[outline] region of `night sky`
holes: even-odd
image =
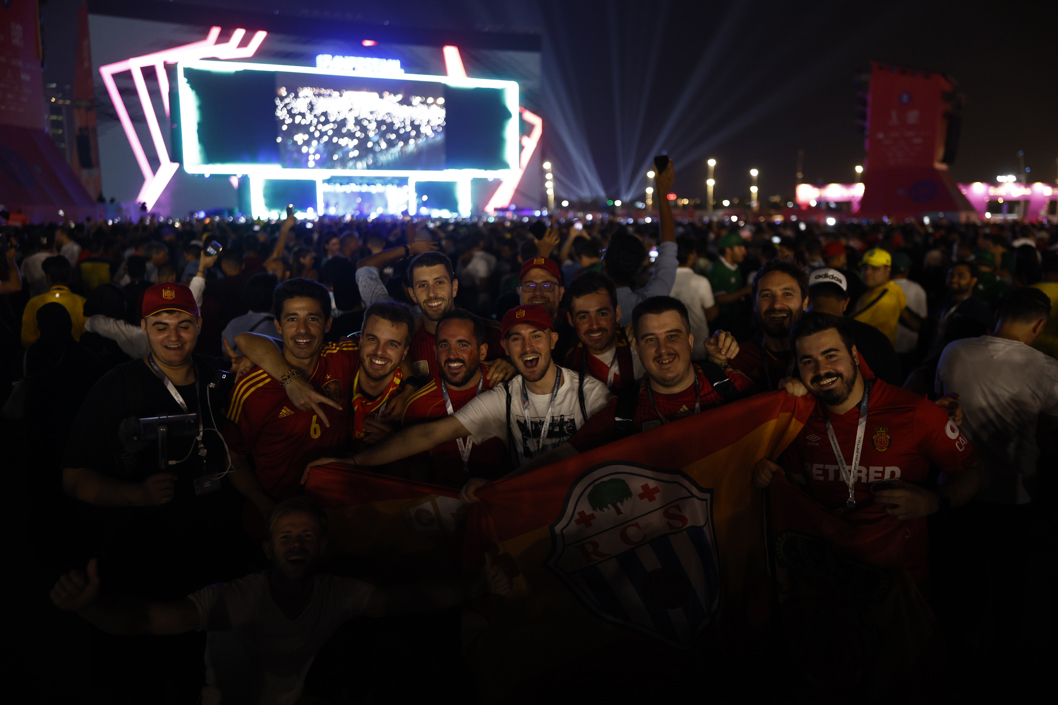
[[[1058,180],[1058,66],[1053,35],[1058,12],[1046,1],[1016,7],[984,2],[687,2],[604,2],[600,0],[517,2],[498,0],[390,0],[368,3],[345,0],[172,0],[179,3],[245,10],[246,14],[336,12],[359,23],[542,34],[545,92],[542,116],[561,109],[580,128],[545,131],[545,155],[554,160],[558,196],[642,197],[646,169],[655,150],[667,150],[678,166],[676,190],[682,196],[704,196],[705,159],[716,157],[717,199],[749,196],[749,168],[759,168],[761,196],[793,196],[798,148],[804,150],[804,176],[810,182],[853,181],[853,167],[863,159],[863,139],[855,129],[853,76],[872,60],[947,73],[966,96],[960,149],[951,170],[957,181],[993,181],[996,175],[1017,172],[1017,151],[1023,149],[1030,180]],[[42,0],[48,82],[72,83],[78,0]],[[143,4],[166,4],[166,0],[143,0]]]

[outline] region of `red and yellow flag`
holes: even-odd
[[[327,512],[329,527],[328,554],[333,557],[356,557],[358,573],[366,573],[374,580],[387,583],[459,575],[467,511],[457,492],[447,488],[356,469],[343,463],[313,467],[305,486],[305,493]]]
[[[678,661],[688,665],[701,652],[704,632],[731,650],[761,634],[768,617],[768,573],[763,494],[751,484],[751,468],[760,458],[776,458],[801,429],[815,403],[812,397],[796,399],[777,391],[698,414],[533,472],[481,487],[468,524],[468,557],[488,551],[512,576],[512,595],[492,602],[491,622],[469,638],[467,649],[485,700],[525,699],[585,688],[595,696],[610,687],[624,694],[641,685],[651,693],[651,663],[671,674]]]

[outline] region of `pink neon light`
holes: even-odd
[[[467,74],[458,48],[454,46],[443,46],[443,54],[445,62],[447,75],[450,77],[467,78]]]
[[[144,176],[144,183],[137,197],[137,202],[146,202],[148,209],[152,208],[180,165],[171,161],[164,143],[164,138],[141,71],[144,66],[154,66],[157,75],[165,113],[169,116],[168,83],[163,64],[186,60],[212,58],[223,59],[249,58],[254,55],[267,35],[266,31],[257,31],[245,47],[238,46],[246,33],[246,29],[235,29],[226,43],[216,44],[222,28],[214,26],[209,31],[205,40],[129,59],[100,67],[100,73],[137,162]],[[147,124],[160,165],[158,171],[154,172],[112,76],[123,71],[130,71],[147,120]]]
[[[362,39],[362,46],[369,47],[375,46],[377,45],[377,41],[368,39],[364,39],[363,41]]]
[[[534,126],[530,133],[521,137],[522,148],[519,167],[515,173],[503,181],[485,207],[485,211],[491,215],[498,209],[503,209],[508,207],[533,154],[537,147],[542,134],[543,119],[524,108],[519,108],[522,119]]]

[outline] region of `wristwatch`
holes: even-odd
[[[405,244],[404,243],[405,258],[406,258],[410,257],[410,253],[411,254],[409,245]]]
[[[943,492],[939,489],[934,490],[938,497],[938,508],[936,512],[937,516],[942,517],[947,516],[950,512],[952,508],[951,503],[951,499]]]

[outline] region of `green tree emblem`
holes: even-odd
[[[615,478],[598,483],[592,487],[588,495],[589,506],[595,511],[602,511],[611,506],[616,510],[617,514],[622,514],[618,505],[632,499],[633,494],[628,484],[623,480]]]

